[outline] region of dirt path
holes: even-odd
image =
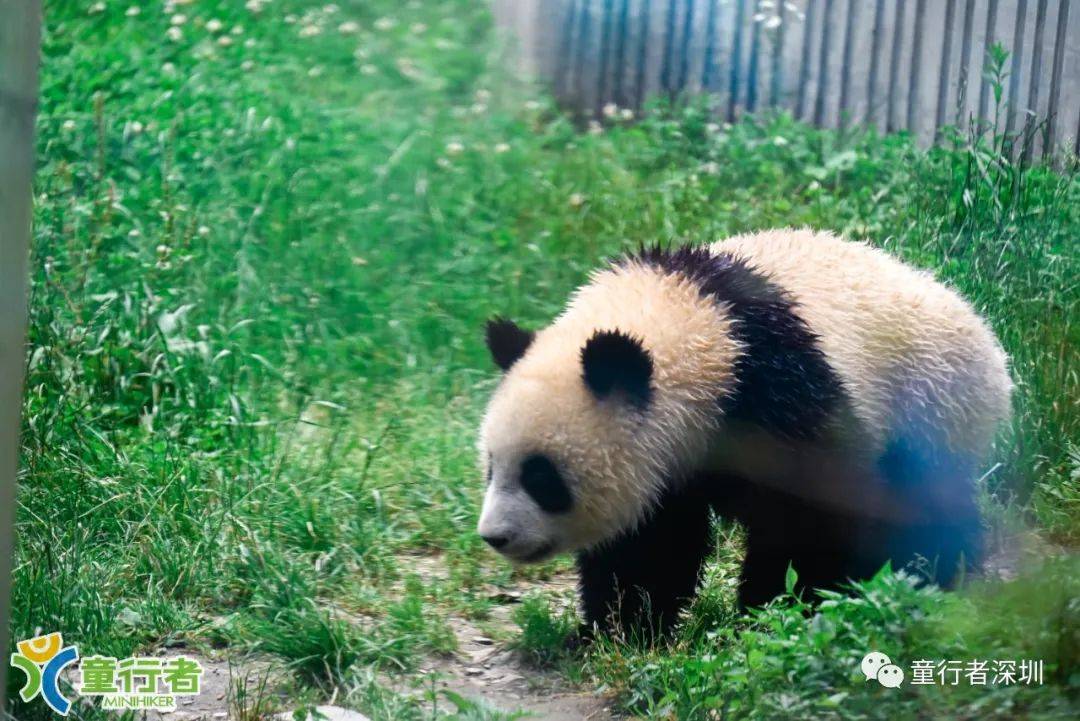
[[[523,661],[518,654],[497,644],[478,627],[463,619],[452,619],[451,624],[458,641],[458,648],[450,657],[432,658],[425,668],[438,676],[437,689],[447,690],[506,712],[525,711],[533,718],[557,721],[608,721],[616,718],[602,698],[571,688],[554,673],[538,669]]]

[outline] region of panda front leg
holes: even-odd
[[[651,640],[668,632],[682,609],[695,594],[703,561],[712,549],[709,504],[690,489],[665,494],[650,517],[633,530],[594,549],[578,554],[579,586],[586,636],[596,629],[607,633],[618,627],[628,638],[642,637]]]

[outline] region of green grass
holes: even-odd
[[[950,148],[919,152],[905,137],[816,130],[778,115],[721,126],[698,104],[583,133],[539,92],[511,82],[489,62],[495,43],[487,10],[474,2],[340,2],[337,10],[294,0],[272,0],[255,12],[238,3],[148,4],[134,17],[121,4],[47,3],[35,202],[31,311],[12,629],[15,639],[58,629],[85,653],[125,655],[171,643],[276,654],[314,698],[334,692],[377,718],[431,718],[431,705],[384,689],[377,673],[409,674],[422,656],[452,648],[445,620],[452,613],[483,620],[493,605],[487,589],[564,568],[565,561],[516,573],[487,554],[473,531],[481,489],[472,449],[476,423],[496,379],[481,343],[482,321],[496,312],[539,326],[602,259],[641,242],[700,242],[759,227],[811,225],[867,239],[954,284],[986,314],[1010,354],[1017,386],[1015,421],[1000,439],[982,502],[998,536],[1029,523],[1057,547],[1080,544],[1080,380],[1077,376],[1080,178],[1074,169],[1017,168],[996,143],[955,138]],[[918,623],[979,619],[972,650],[1059,649],[1045,687],[1008,699],[905,692],[897,715],[1055,713],[1077,688],[1075,608],[1048,616],[1061,621],[1028,637],[1003,624],[1015,611],[978,595],[911,590],[901,578],[881,577],[866,592],[896,596],[873,612],[843,599],[816,613],[787,600],[755,619],[735,615],[730,598],[738,539],[729,542],[676,645],[659,651],[612,643],[583,655],[592,679],[640,714],[694,716],[716,701],[737,713],[835,715],[874,717],[888,712],[884,694],[854,700],[850,661],[864,642],[899,638],[896,654],[964,650]],[[537,605],[522,611],[524,649],[554,651],[565,620]],[[439,575],[412,573],[407,558],[437,554]],[[1044,583],[1076,581],[1074,565],[1047,570]],[[20,719],[45,717],[37,702],[13,709]],[[843,628],[817,648],[817,623]]]

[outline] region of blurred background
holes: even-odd
[[[1070,2],[1041,0],[944,0],[937,2],[898,0],[807,0],[800,2],[766,0],[496,0],[495,18],[510,31],[522,69],[548,81],[559,100],[584,115],[599,115],[612,106],[637,109],[652,95],[709,94],[727,119],[766,108],[785,108],[795,117],[829,128],[864,123],[884,131],[907,130],[924,145],[936,139],[946,126],[984,128],[996,124],[1011,132],[1026,126],[1036,152],[1075,147],[1080,108],[1080,12],[1070,12]]]

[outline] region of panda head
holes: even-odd
[[[556,554],[593,546],[634,525],[655,497],[658,473],[654,454],[647,453],[647,428],[655,400],[654,359],[640,338],[616,329],[592,328],[567,335],[554,325],[538,333],[527,332],[508,320],[492,320],[487,327],[487,346],[504,376],[487,409],[479,439],[480,461],[488,483],[477,530],[487,543],[514,562],[538,562]]]

